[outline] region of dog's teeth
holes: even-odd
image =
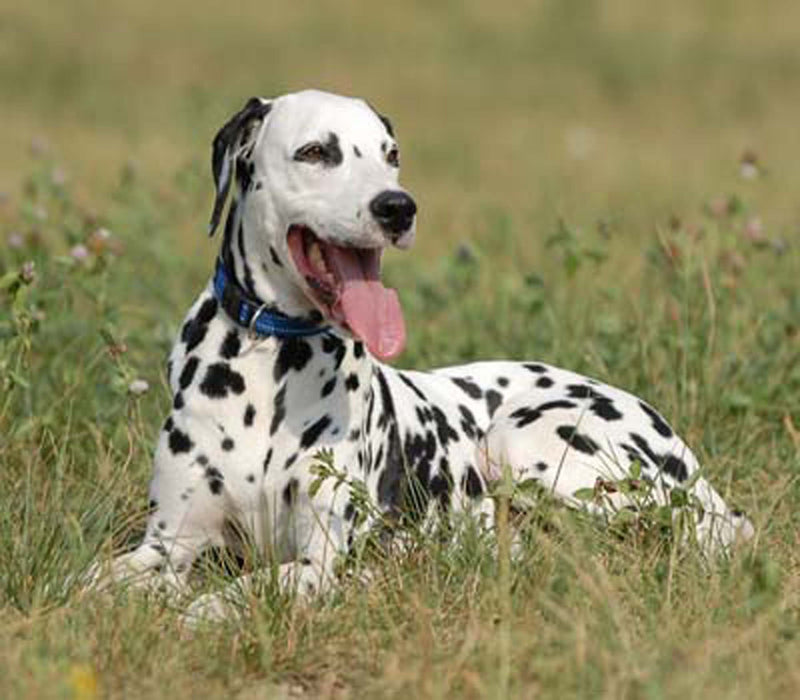
[[[318,271],[327,272],[326,264],[319,245],[314,241],[309,248],[308,253],[308,259]]]

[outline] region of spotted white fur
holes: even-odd
[[[336,468],[365,483],[375,506],[391,518],[414,509],[470,510],[491,522],[493,501],[485,496],[487,482],[498,477],[501,464],[509,464],[516,480],[535,479],[567,504],[578,506],[575,491],[593,487],[597,480],[626,477],[633,462],[641,463],[642,477],[658,485],[653,491],[662,502],[671,487],[685,483],[698,468],[696,457],[656,411],[633,395],[576,374],[539,363],[489,362],[429,371],[399,371],[376,360],[342,324],[323,317],[306,280],[296,267],[287,244],[287,229],[304,224],[323,241],[360,248],[410,245],[414,235],[413,218],[391,229],[375,217],[371,205],[382,192],[399,192],[396,144],[389,122],[363,101],[308,90],[268,101],[254,98],[224,126],[215,140],[213,161],[217,192],[212,231],[220,217],[232,177],[236,188],[227,218],[221,256],[242,289],[275,312],[333,325],[329,331],[307,338],[254,340],[219,305],[210,282],[190,309],[169,360],[173,407],[158,440],[150,489],[150,513],[143,542],[131,552],[94,567],[89,579],[96,588],[121,581],[185,592],[192,564],[207,547],[235,545],[231,532],[243,533],[256,547],[278,558],[281,582],[304,593],[324,590],[333,580],[333,562],[371,522],[358,522],[347,489],[335,489],[331,479],[310,496],[311,468],[320,449],[331,449]],[[753,533],[748,519],[729,508],[704,478],[690,486],[707,511],[697,526],[698,541],[710,553]],[[189,607],[189,619],[230,616],[238,594],[251,580],[245,577],[223,592],[202,596]],[[416,486],[414,507],[408,498],[412,481]]]

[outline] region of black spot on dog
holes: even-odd
[[[599,417],[607,421],[612,421],[622,419],[622,413],[618,411],[614,405],[612,400],[586,384],[573,384],[567,386],[568,394],[571,398],[592,399],[589,410]]]
[[[265,457],[263,461],[263,473],[266,474],[268,470],[272,458],[273,452],[273,448],[270,447],[267,452]]]
[[[452,487],[451,479],[441,475],[436,475],[429,481],[429,490],[431,495],[439,501],[440,507],[444,510],[448,509],[450,498],[450,494]]]
[[[213,319],[217,312],[218,305],[216,298],[210,297],[203,302],[195,318],[185,324],[182,330],[181,337],[182,341],[186,344],[186,352],[188,353],[203,341],[207,332],[208,323]]]
[[[348,375],[345,381],[345,386],[348,392],[356,391],[359,388],[360,384],[358,376],[354,372]]]
[[[170,414],[166,420],[162,428],[162,430],[166,432],[170,432],[174,426],[174,422],[172,417]]]
[[[304,340],[297,338],[289,338],[284,340],[280,348],[273,370],[273,377],[275,382],[279,381],[291,370],[300,371],[307,365],[313,354],[311,346]]]
[[[517,420],[515,428],[521,428],[539,419],[547,410],[576,408],[578,405],[573,402],[565,400],[553,400],[555,401],[546,402],[535,407],[523,407],[516,410],[510,414],[509,418]]]
[[[243,418],[243,423],[245,427],[250,427],[253,425],[255,416],[256,414],[256,410],[252,403],[248,403],[245,410]]]
[[[201,306],[195,319],[195,322],[199,324],[208,324],[213,319],[217,312],[218,308],[216,297],[210,297],[205,300]]]
[[[179,385],[181,389],[186,389],[192,382],[199,364],[199,358],[195,356],[191,356],[184,365],[179,378]]]
[[[667,454],[662,456],[662,467],[663,472],[671,476],[680,482],[686,481],[688,477],[688,469],[685,462],[674,454]]]
[[[155,499],[150,499],[148,503],[148,514],[152,514],[154,512],[158,509],[158,501]]]
[[[355,516],[355,507],[349,500],[345,507],[344,512],[344,519],[348,521],[352,520]]]
[[[169,435],[169,439],[168,442],[170,450],[175,455],[188,452],[194,447],[194,444],[187,433],[184,432],[177,428],[173,428]]]
[[[576,427],[572,425],[562,425],[557,428],[556,432],[569,446],[578,451],[589,455],[593,455],[600,449],[598,444],[593,441],[590,437],[578,433]]]
[[[255,481],[255,476],[252,474],[248,474],[246,477],[246,481],[250,483],[254,483]]]
[[[299,486],[297,479],[291,478],[283,490],[282,495],[283,500],[286,506],[291,507],[296,502]]]
[[[364,355],[364,346],[362,342],[356,341],[353,346],[353,354],[356,359],[361,359]]]
[[[331,417],[326,414],[321,417],[305,430],[302,432],[300,443],[301,448],[307,448],[316,443],[320,436],[331,423]]]
[[[638,401],[641,408],[648,416],[651,420],[654,429],[662,436],[666,438],[669,438],[673,436],[673,431],[662,416],[654,409],[643,401]]]
[[[274,248],[271,246],[269,247],[270,255],[271,259],[274,264],[279,267],[284,267]]]
[[[201,325],[195,322],[189,328],[186,339],[186,353],[190,352],[198,346],[204,339],[208,329],[207,325]]]
[[[150,543],[150,548],[161,556],[166,558],[167,554],[166,547],[161,543]]]
[[[206,467],[205,474],[204,474],[208,484],[210,492],[214,495],[219,495],[223,489],[224,483],[224,477],[218,469],[212,466]]]
[[[173,399],[173,410],[179,410],[184,407],[185,403],[182,392],[178,391],[175,395]]]
[[[235,446],[234,440],[229,437],[225,437],[221,443],[222,450],[227,451],[232,451]]]
[[[567,386],[568,395],[572,398],[578,398],[582,399],[594,397],[594,392],[592,388],[586,385],[574,384]]]
[[[326,154],[325,161],[325,165],[333,167],[340,165],[343,161],[343,154],[340,145],[339,139],[337,134],[331,132],[323,145]]]
[[[353,147],[354,155],[359,158],[363,157],[362,156],[362,154],[358,147],[355,144]]]
[[[508,387],[509,383],[509,379],[501,376],[502,377],[498,377],[496,381],[498,385],[502,388]]]
[[[546,376],[541,376],[536,382],[536,386],[540,388],[548,388],[552,386],[554,382],[551,378]]]
[[[231,369],[230,365],[226,362],[220,362],[211,364],[207,367],[205,376],[200,386],[200,391],[210,398],[224,398],[228,396],[229,392],[238,395],[243,393],[245,389],[245,384],[243,376],[239,373]]]
[[[324,384],[321,393],[321,399],[329,395],[334,391],[337,382],[337,378],[338,377],[334,376]]]
[[[526,363],[522,366],[527,370],[536,374],[543,374],[547,372],[547,368],[543,365],[536,363]]]
[[[625,452],[631,464],[635,462],[639,463],[645,469],[649,467],[650,465],[643,457],[641,453],[635,448],[628,444],[624,443],[620,445]]]
[[[439,474],[435,475],[430,481],[429,488],[431,495],[439,501],[439,504],[443,511],[448,510],[450,503],[450,496],[453,486],[453,480],[449,465],[447,458],[441,457],[439,464]]]
[[[483,493],[483,485],[480,478],[475,470],[472,466],[469,466],[466,471],[462,479],[461,488],[469,497],[474,498],[480,497]]]
[[[639,435],[634,433],[630,433],[630,438],[645,455],[650,461],[653,466],[676,479],[677,481],[682,482],[688,478],[688,468],[685,462],[674,454],[668,453],[660,455],[653,450],[646,439]]]
[[[480,399],[483,395],[481,388],[474,382],[468,379],[457,377],[451,378],[452,382],[473,399]]]
[[[397,374],[401,381],[413,391],[418,398],[424,402],[427,402],[427,399],[425,395],[407,375],[400,370]]]
[[[477,425],[473,413],[465,406],[459,404],[458,408],[461,415],[461,419],[460,426],[464,434],[471,439],[475,437]]]
[[[197,456],[196,461],[199,465],[203,466],[207,466],[209,462],[208,458],[205,454],[201,454]]]
[[[607,421],[621,420],[623,417],[622,413],[614,406],[612,399],[605,397],[597,397],[592,403],[589,410],[594,413],[599,417]]]
[[[324,353],[330,354],[336,351],[343,343],[341,339],[331,334],[327,334],[323,336],[321,345]]]
[[[286,415],[285,399],[287,388],[285,384],[275,395],[273,403],[273,416],[270,428],[270,435],[274,435],[280,426]]]
[[[402,447],[396,424],[392,422],[387,435],[387,450],[385,467],[380,473],[377,490],[379,503],[384,506],[388,506],[395,511],[401,504],[402,496],[402,484],[406,477],[406,469]]]
[[[387,381],[384,376],[382,371],[376,366],[374,370],[375,374],[378,380],[382,409],[381,413],[377,421],[377,427],[380,429],[384,428],[391,423],[394,424],[395,412],[393,399]],[[371,404],[368,410],[368,425],[369,423],[369,414],[371,411]]]
[[[436,406],[432,407],[433,418],[436,426],[437,436],[440,444],[446,451],[449,441],[458,442],[460,438],[458,433],[449,423],[444,413]]]
[[[492,389],[491,389],[486,392],[485,397],[488,412],[490,419],[493,415],[502,402],[502,395],[498,392]]]
[[[534,466],[537,471],[542,472],[546,471],[549,467],[548,468],[548,464],[543,461],[538,461]]]
[[[166,530],[167,526],[167,522],[163,520],[159,520],[157,524],[158,529],[162,530]]]
[[[227,360],[238,356],[241,348],[241,341],[238,331],[234,330],[230,330],[227,334],[220,348],[220,355]]]

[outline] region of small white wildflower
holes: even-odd
[[[94,237],[101,240],[107,240],[111,237],[111,233],[108,229],[104,227],[99,227],[93,234]]]
[[[38,220],[42,222],[46,221],[48,217],[47,210],[41,205],[36,205],[32,211],[34,217]]]
[[[81,244],[77,244],[71,248],[69,255],[77,261],[82,261],[88,258],[89,254],[89,250],[85,245]]]
[[[7,244],[9,248],[14,249],[19,249],[24,247],[24,240],[21,234],[17,232],[11,232],[7,238]]]
[[[34,261],[26,261],[22,266],[19,273],[21,281],[27,284],[32,284],[35,280],[36,276],[35,265]]]
[[[64,169],[56,165],[51,171],[50,176],[52,184],[58,187],[62,187],[66,184],[67,180],[67,175]]]
[[[772,240],[772,247],[774,251],[777,255],[782,255],[789,249],[789,244],[785,237],[777,237]]]
[[[765,245],[767,242],[762,222],[760,218],[756,216],[750,218],[745,222],[744,229],[744,235],[747,240],[756,245]]]
[[[597,140],[594,130],[589,127],[583,126],[577,126],[568,130],[565,135],[565,144],[568,156],[576,160],[583,160],[591,156],[595,149]]]
[[[729,207],[728,198],[721,196],[719,196],[712,199],[708,204],[708,208],[712,216],[716,218],[722,218],[729,213]]]
[[[743,179],[750,180],[757,178],[761,173],[761,169],[759,165],[759,159],[757,153],[752,150],[746,150],[740,158],[740,175]]]
[[[50,148],[49,142],[43,137],[37,136],[31,139],[29,147],[31,155],[35,157],[40,157],[45,155],[49,152]]]
[[[759,174],[759,170],[757,166],[753,163],[742,163],[740,166],[740,175],[743,179],[748,180],[752,180],[757,178]]]
[[[136,379],[130,383],[128,388],[130,393],[134,395],[141,395],[145,393],[149,390],[149,384],[146,380],[140,379]]]

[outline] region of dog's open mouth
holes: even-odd
[[[388,359],[400,353],[405,345],[405,325],[396,291],[383,286],[380,280],[381,249],[343,247],[324,241],[306,226],[292,225],[287,232],[288,247],[295,265],[309,287],[313,301],[326,317],[344,325],[359,339],[365,343],[372,354],[381,359]]]

